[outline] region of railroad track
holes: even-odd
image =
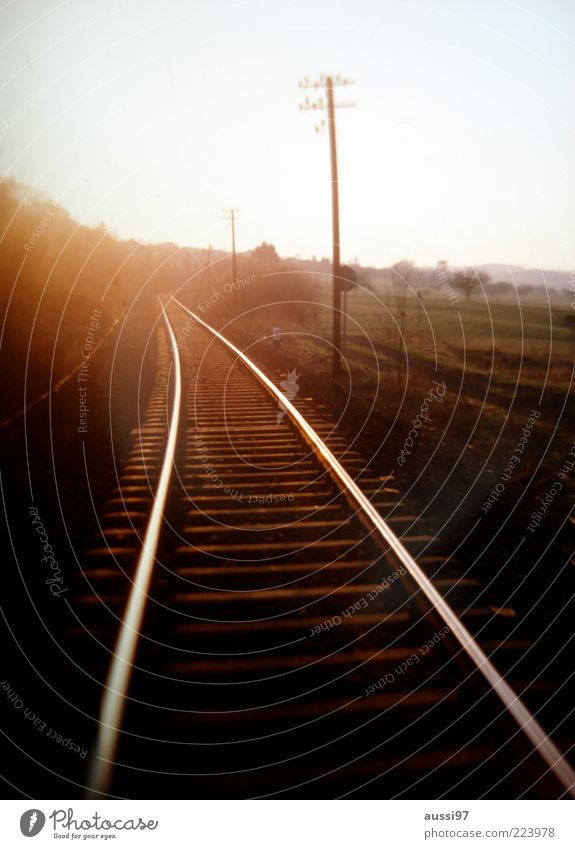
[[[161,311],[156,385],[130,454],[101,520],[100,540],[88,550],[69,602],[75,619],[68,632],[72,663],[59,682],[63,692],[70,692],[93,740],[91,761],[82,781],[88,795],[136,798],[355,797],[409,798],[554,797],[573,795],[574,773],[559,749],[520,699],[521,678],[514,680],[515,689],[498,673],[526,648],[518,639],[507,640],[498,621],[480,647],[464,623],[494,617],[485,606],[469,604],[477,588],[434,552],[430,536],[412,529],[417,518],[408,514],[391,480],[376,476],[322,413],[305,398],[288,401],[251,361],[174,299]]]

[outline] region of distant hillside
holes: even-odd
[[[492,283],[504,282],[509,283],[518,287],[527,285],[531,286],[552,288],[563,291],[568,289],[570,276],[569,272],[556,270],[525,268],[520,266],[491,263],[477,265],[477,269],[488,273]],[[366,266],[354,263],[353,267],[361,280],[377,285],[389,283],[393,279],[389,268],[381,268]],[[320,260],[299,258],[291,260],[301,269],[309,272],[331,274],[331,260],[324,258]],[[420,277],[420,282],[425,285],[433,284],[436,280],[434,267],[417,265],[416,269]],[[466,271],[468,267],[450,265],[447,269],[448,273],[453,274],[459,271]]]
[[[516,285],[527,284],[536,286],[545,285],[558,289],[567,289],[569,284],[569,273],[564,271],[559,271],[544,269],[536,269],[524,268],[520,266],[510,266],[499,264],[484,264],[478,267],[489,274],[493,282],[510,282]]]

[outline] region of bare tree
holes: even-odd
[[[402,378],[405,368],[405,349],[411,339],[419,332],[419,305],[417,291],[421,283],[423,273],[412,261],[402,260],[391,267],[392,277],[390,296],[390,309],[395,322],[396,336],[394,348],[394,354],[396,377],[399,382]]]
[[[453,276],[452,283],[453,287],[459,289],[464,292],[466,300],[470,300],[471,296],[477,288],[487,286],[490,282],[490,276],[485,272],[475,269],[469,268],[464,272],[458,272]]]

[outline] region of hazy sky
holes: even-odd
[[[570,0],[272,0],[238,2],[214,0],[3,0],[0,15],[0,171],[39,187],[87,224],[103,221],[119,236],[227,248],[230,240],[220,208],[238,206],[238,249],[245,250],[264,240],[273,242],[281,255],[331,255],[330,182],[328,137],[314,132],[320,113],[299,113],[298,79],[328,70],[350,76],[357,84],[338,90],[339,100],[355,100],[356,108],[338,110],[343,260],[356,256],[365,264],[386,265],[406,257],[427,264],[443,258],[454,264],[500,262],[568,269],[575,267],[575,4]]]

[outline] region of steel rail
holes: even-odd
[[[168,437],[162,467],[133,581],[106,681],[99,716],[99,728],[94,752],[89,771],[89,798],[97,798],[108,793],[120,735],[132,670],[140,635],[162,525],[174,460],[181,409],[182,388],[181,383],[181,368],[178,346],[163,303],[161,303],[163,317],[170,341],[174,367],[174,393]]]
[[[400,561],[435,610],[442,618],[459,644],[518,725],[570,798],[575,798],[575,771],[519,696],[504,678],[448,603],[441,595],[360,488],[323,441],[298,410],[263,372],[238,348],[225,337],[182,303],[172,296],[174,302],[229,349],[245,364],[272,395],[284,408],[306,438],[326,468],[336,477],[343,489],[355,502]]]

